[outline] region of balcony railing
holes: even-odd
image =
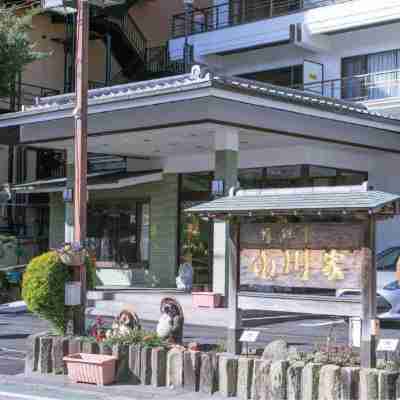
[[[18,80],[11,88],[11,95],[7,97],[0,98],[0,109],[11,111],[17,111],[21,110],[23,105],[31,105],[35,104],[37,98],[52,96],[60,94],[59,90],[33,84],[20,82]]]
[[[294,88],[320,95],[335,98],[352,101],[359,101],[376,100],[393,97],[400,97],[400,70],[392,70],[383,72],[366,74],[343,78],[310,83],[294,86]]]
[[[289,14],[311,9],[335,4],[348,2],[354,0],[230,0],[223,4],[201,9],[196,9],[189,13],[188,21],[185,20],[185,13],[178,14],[173,17],[172,24],[172,37],[177,38],[185,35],[185,26],[187,23],[188,34],[193,34],[216,30],[242,24]]]

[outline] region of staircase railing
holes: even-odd
[[[18,10],[26,8],[30,8],[39,7],[41,4],[41,0],[19,0],[13,1],[9,0],[4,2],[5,7],[12,7]]]
[[[146,66],[146,71],[153,73],[161,73],[180,74],[185,72],[185,66],[183,60],[178,58],[176,60],[171,57],[168,45],[153,47],[147,49]]]
[[[128,12],[120,17],[114,16],[108,16],[107,19],[111,22],[119,26],[131,44],[136,50],[141,58],[145,60],[146,55],[147,41],[144,35],[133,19]]]

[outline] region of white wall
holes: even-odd
[[[398,33],[400,29],[400,23],[396,22],[396,16],[400,17],[400,3],[396,0],[355,0],[351,2],[314,9],[301,13],[254,22],[195,35],[189,39],[195,48],[195,60],[209,65],[217,70],[230,75],[235,75],[254,72],[300,64],[306,59],[323,63],[325,67],[325,80],[341,78],[341,58],[400,48],[398,40]],[[322,35],[325,49],[311,51],[292,43],[263,48],[250,51],[245,49],[262,44],[266,45],[289,39],[289,24],[302,23],[311,31],[319,34],[329,30],[334,25],[339,29],[340,25],[358,27],[364,23],[367,28],[328,35]],[[385,15],[391,23],[384,25],[372,27],[366,25],[377,22]],[[183,39],[170,40],[170,47],[175,50],[183,45]],[[217,55],[217,53],[237,49],[243,52],[227,55]],[[213,0],[216,5],[221,0]]]

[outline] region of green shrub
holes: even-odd
[[[55,251],[50,251],[33,259],[29,264],[23,277],[22,292],[22,296],[27,305],[28,309],[32,312],[47,320],[51,323],[58,334],[64,334],[66,329],[68,308],[65,304],[65,283],[71,280],[71,268],[64,265]],[[88,258],[86,263],[87,271],[87,285],[88,289],[93,288],[95,280],[95,270],[92,262]]]

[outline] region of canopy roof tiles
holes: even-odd
[[[219,75],[199,66],[193,66],[191,73],[164,78],[140,82],[136,82],[90,90],[88,94],[89,105],[94,103],[153,96],[165,93],[186,91],[206,87],[244,93],[254,96],[273,99],[280,101],[298,104],[336,113],[356,116],[361,118],[384,122],[390,122],[400,125],[400,121],[392,116],[369,111],[367,107],[360,103],[349,102],[330,97],[325,97],[317,94],[261,82],[230,76]],[[25,107],[23,111],[14,114],[19,115],[29,113],[36,113],[66,107],[73,107],[75,100],[75,93],[45,97],[36,99],[36,104]],[[0,120],[8,118],[10,114],[0,116]]]
[[[247,190],[239,191],[234,195],[229,196],[195,206],[184,211],[191,213],[208,214],[243,214],[254,213],[258,214],[276,212],[276,213],[295,212],[302,214],[311,212],[330,211],[355,211],[378,212],[386,205],[393,205],[393,212],[397,211],[396,203],[400,201],[400,195],[371,190],[367,190],[366,184],[361,186],[325,187],[311,188],[265,190]]]

